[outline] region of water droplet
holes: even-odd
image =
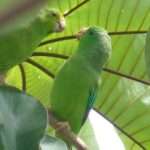
[[[52,47],[48,47],[48,50],[51,51],[52,49]]]

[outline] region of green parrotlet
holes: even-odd
[[[65,20],[62,14],[58,11],[54,9],[50,9],[52,10],[48,10],[44,11],[37,17],[33,20],[27,24],[23,25],[19,28],[5,34],[0,35],[0,73],[2,73],[6,71],[12,67],[16,65],[21,63],[30,56],[31,56],[33,52],[38,46],[43,39],[51,33],[64,31],[65,25]]]
[[[105,30],[97,27],[90,27],[87,29],[82,31],[78,34],[79,40],[79,44],[77,50],[73,56],[63,65],[56,76],[52,89],[50,93],[50,101],[51,105],[50,108],[53,113],[58,120],[62,122],[68,122],[72,130],[76,135],[80,130],[87,117],[90,110],[93,106],[98,91],[99,85],[100,74],[104,65],[107,61],[111,54],[112,47],[111,46],[111,39]]]

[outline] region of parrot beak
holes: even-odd
[[[60,18],[62,19],[57,23],[57,27],[56,32],[61,32],[65,29],[66,25],[65,19],[64,18]]]
[[[83,28],[76,34],[76,37],[79,41],[81,38],[83,34],[84,36],[84,33],[90,28],[85,27]]]

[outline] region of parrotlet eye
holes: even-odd
[[[53,12],[52,15],[54,17],[58,16],[57,15],[57,14]]]
[[[91,31],[89,31],[89,34],[91,35],[95,34]]]

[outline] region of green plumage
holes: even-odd
[[[41,41],[50,33],[57,32],[61,31],[61,21],[65,19],[63,17],[58,11],[54,10],[50,10],[46,11],[41,14],[31,22],[22,26],[14,31],[3,34],[0,37],[0,72],[4,72],[6,71],[15,65],[19,64],[30,56],[32,55],[33,50],[35,50]]]
[[[51,105],[51,109],[52,111],[60,121],[68,121],[74,133],[78,133],[81,127],[84,122],[89,111],[92,107],[95,99],[98,88],[98,82],[101,70],[103,66],[106,62],[111,52],[111,40],[107,33],[103,30],[96,27],[90,27],[82,36],[78,48],[75,54],[65,63],[56,76],[52,90],[50,95]]]

